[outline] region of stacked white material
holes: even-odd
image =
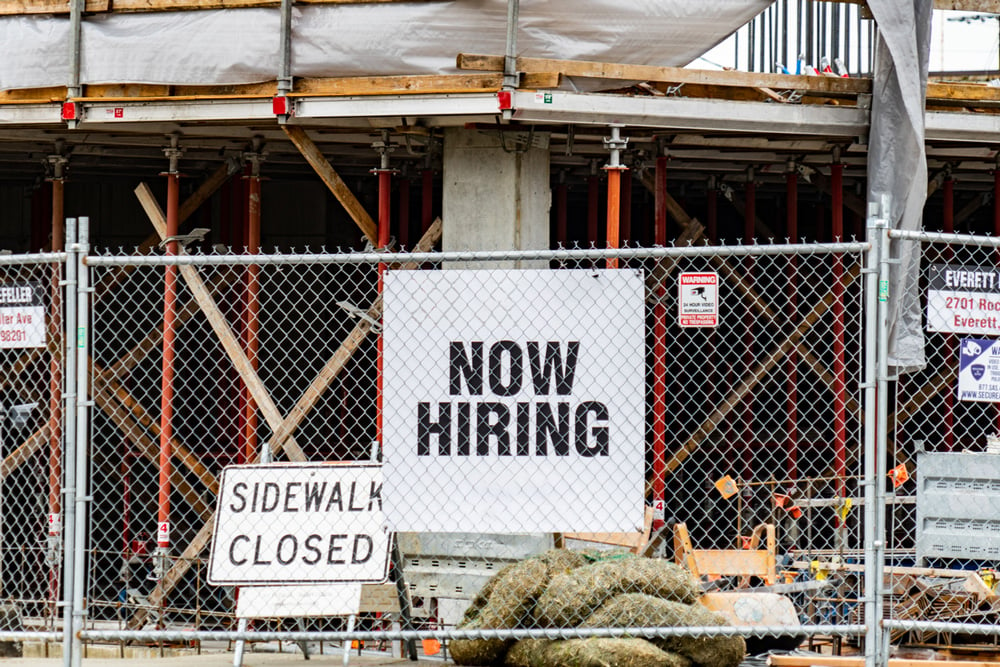
[[[506,29],[506,0],[426,0],[413,2],[295,7],[294,11],[292,69],[294,76],[315,77],[453,73],[458,52],[503,54]],[[222,10],[97,15],[85,17],[82,32],[81,83],[135,83],[180,85],[249,83],[274,80],[279,69],[279,11],[275,9],[234,9]],[[521,0],[518,51],[523,56],[671,66],[684,65],[704,53],[770,4],[768,0]],[[66,85],[69,79],[69,19],[63,16],[0,17],[0,90]]]

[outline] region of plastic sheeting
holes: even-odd
[[[505,50],[507,0],[424,1],[414,2],[295,7],[293,19],[292,75],[313,77],[453,73],[458,52],[500,54]],[[275,9],[228,10],[96,15],[85,18],[82,31],[81,83],[234,84],[275,80],[279,67],[279,11]],[[769,5],[771,0],[631,0],[521,0],[518,42],[518,54],[535,57],[674,66],[685,65],[721,41]],[[64,17],[25,16],[0,18],[0,40],[4,54],[0,61],[0,90],[66,85],[69,78],[69,19]]]
[[[927,195],[927,172],[925,142],[925,94],[928,74],[933,4],[931,0],[867,0],[879,28],[874,80],[868,159],[869,201],[881,203],[883,194],[889,196],[889,219],[891,228],[915,231],[921,229],[923,208]],[[920,244],[894,241],[891,247],[892,257],[900,261],[891,266],[889,309],[889,364],[899,373],[919,370],[926,365],[919,293]]]

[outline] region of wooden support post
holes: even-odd
[[[378,232],[376,224],[325,157],[303,128],[293,125],[286,125],[281,126],[296,147],[320,177],[323,182],[343,206],[350,216],[373,246],[377,248],[378,240],[377,236]]]

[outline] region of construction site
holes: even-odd
[[[6,0],[0,8],[0,656],[79,659],[231,650],[237,665],[250,650],[373,651],[487,667],[730,667],[765,656],[777,667],[918,667],[930,660],[980,666],[1000,659],[1000,4],[992,0],[837,1],[521,0]]]

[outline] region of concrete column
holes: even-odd
[[[496,130],[483,131],[460,128],[448,128],[445,132],[443,151],[443,250],[494,250],[549,249],[549,212],[551,205],[551,193],[549,173],[548,133],[533,133],[533,147],[527,149],[517,138],[527,139],[527,133],[520,131],[508,131],[503,139]],[[524,268],[546,266],[546,262],[499,262],[488,266],[480,263],[467,268]],[[449,263],[449,268],[458,268],[458,263]]]

